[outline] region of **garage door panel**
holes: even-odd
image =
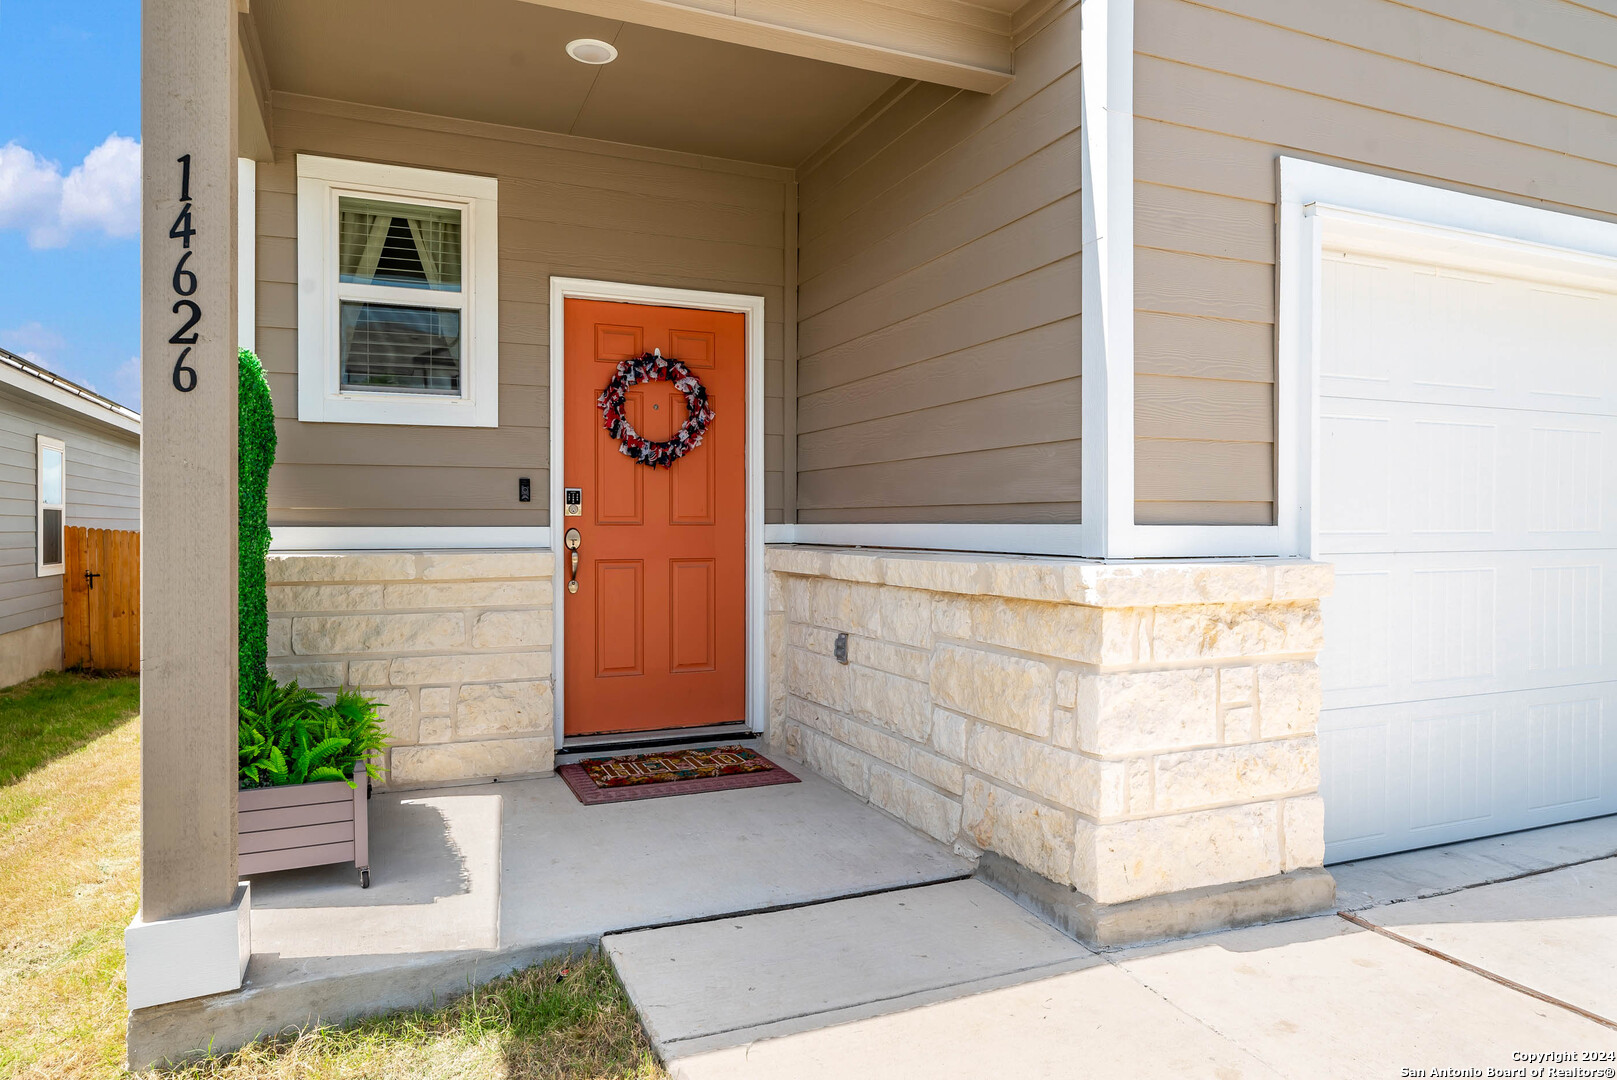
[[[1322,715],[1320,739],[1321,791],[1326,803],[1326,861],[1340,861],[1617,811],[1617,683],[1608,683],[1332,710]]]
[[[1326,399],[1321,403],[1320,551],[1330,553],[1563,549],[1617,546],[1617,516],[1605,509],[1617,504],[1617,471],[1607,466],[1608,448],[1617,446],[1617,418],[1457,406],[1442,407],[1408,402]]]
[[[1320,289],[1318,551],[1337,567],[1336,594],[1324,602],[1323,707],[1319,716],[1319,767],[1326,811],[1326,858],[1340,861],[1617,811],[1617,471],[1607,463],[1617,447],[1617,292],[1567,287],[1568,280],[1599,286],[1587,264],[1573,277],[1536,262],[1540,280],[1527,280],[1523,263],[1478,274],[1386,255],[1345,254],[1326,247]]]
[[[1335,594],[1325,602],[1320,747],[1328,861],[1357,858],[1617,811],[1617,472],[1606,463],[1617,446],[1617,295],[1507,277],[1327,251],[1324,270],[1319,415],[1318,551],[1338,570]]]
[[[1617,307],[1610,296],[1541,282],[1492,277],[1398,261],[1327,252],[1322,283],[1321,395],[1387,400],[1617,415],[1617,371],[1610,362],[1617,337]]]
[[[1617,668],[1617,551],[1443,552],[1331,556],[1336,568],[1335,592],[1321,604],[1327,639],[1320,660],[1328,705],[1351,707],[1603,681]]]

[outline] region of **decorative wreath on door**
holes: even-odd
[[[620,451],[640,464],[667,468],[700,444],[715,415],[703,384],[680,360],[662,357],[659,349],[640,357],[619,361],[613,378],[599,396],[598,403],[607,432],[620,443]],[[686,398],[688,418],[669,441],[661,442],[648,441],[637,433],[625,414],[624,409],[628,389],[635,384],[669,380]]]

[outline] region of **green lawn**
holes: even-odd
[[[586,954],[530,968],[490,984],[442,1008],[381,1017],[344,1028],[322,1028],[296,1038],[251,1046],[232,1055],[171,1073],[172,1080],[667,1080],[611,967],[597,949]]]
[[[51,672],[0,691],[0,785],[10,784],[45,764],[94,740],[132,717],[139,709],[139,679],[134,676],[101,676],[70,672]]]

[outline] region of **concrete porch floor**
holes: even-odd
[[[251,879],[253,954],[243,987],[235,992],[137,1011],[130,1016],[130,1061],[157,1061],[208,1045],[221,1052],[282,1029],[440,1001],[498,975],[598,941],[606,933],[821,901],[956,879],[971,874],[972,862],[794,764],[797,784],[584,807],[557,777],[376,795],[371,802],[372,888],[362,891],[351,864],[261,875]]]

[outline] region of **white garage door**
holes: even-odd
[[[1337,565],[1335,596],[1326,603],[1320,747],[1328,862],[1409,849],[1617,811],[1617,466],[1617,295],[1328,251],[1322,281],[1319,557]]]

